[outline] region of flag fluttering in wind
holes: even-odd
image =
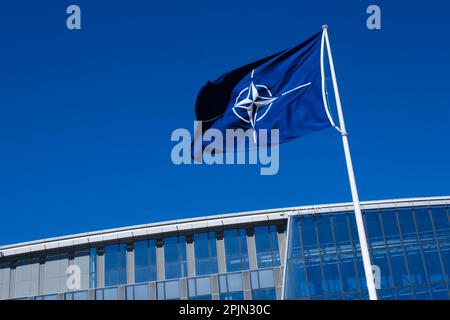
[[[260,129],[279,129],[279,143],[283,143],[312,132],[333,126],[333,121],[330,116],[325,96],[323,73],[323,37],[321,31],[299,45],[260,60],[238,68],[224,74],[214,81],[208,81],[198,94],[195,109],[197,121],[201,121],[203,132],[211,128],[219,130],[224,133],[226,129],[254,129],[255,133]],[[223,153],[232,150],[226,150],[225,143]]]

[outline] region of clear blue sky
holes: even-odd
[[[361,199],[366,200],[405,197],[450,195],[450,100],[449,96],[450,46],[448,31],[450,5],[442,1],[428,1],[419,6],[410,1],[373,1],[382,8],[382,31],[369,31],[365,26],[367,1],[263,1],[259,0],[237,1],[73,1],[1,1],[0,13],[0,245],[48,237],[163,220],[248,210],[347,201],[351,200],[340,136],[330,128],[280,146],[280,173],[275,176],[260,176],[258,166],[174,166],[170,159],[172,129],[193,126],[195,97],[203,84],[229,70],[299,43],[318,31],[322,24],[328,24]],[[66,27],[66,6],[78,4],[82,11],[82,31],[69,31]]]

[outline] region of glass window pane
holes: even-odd
[[[10,264],[8,263],[0,263],[0,300],[9,298],[10,277]]]
[[[88,300],[88,291],[76,291],[72,292],[69,292],[65,293],[65,300]]]
[[[332,294],[337,293],[342,291],[342,287],[341,285],[338,267],[337,259],[336,255],[324,255],[322,259],[323,265],[323,270],[325,277],[326,288],[328,294]]]
[[[419,230],[419,235],[421,240],[433,240],[434,238],[432,224],[430,217],[429,209],[427,208],[417,208],[419,209],[415,209],[415,216],[417,224],[417,226]]]
[[[216,245],[216,236],[215,232],[205,232],[203,233],[198,233],[194,234],[194,245],[196,268],[196,275],[202,275],[213,274],[218,272],[217,256]]]
[[[316,217],[316,226],[318,230],[319,236],[319,244],[322,250],[329,251],[335,251],[336,249],[334,244],[333,233],[331,222],[331,216],[329,215],[321,215]]]
[[[275,225],[270,225],[268,226],[255,227],[254,230],[255,244],[256,248],[257,262],[259,268],[275,267],[280,265],[280,258],[278,245],[277,228]]]
[[[198,300],[210,300],[212,299],[211,292],[211,283],[210,278],[208,275],[207,277],[203,277],[195,278],[188,279],[188,285],[189,299]]]
[[[307,271],[308,281],[309,293],[311,296],[320,295],[324,295],[324,283],[322,275],[320,256],[312,256],[305,259],[305,262]]]
[[[29,259],[18,260],[16,268],[15,285],[15,297],[29,297],[34,296],[38,294],[39,268],[39,261],[37,257]]]
[[[164,282],[158,282],[157,285],[157,299],[160,300],[164,300],[165,298],[165,286]]]
[[[273,270],[271,269],[267,270],[262,270],[258,271],[259,279],[259,288],[266,288],[273,287],[275,286],[274,281],[274,277]]]
[[[335,238],[337,245],[341,247],[351,245],[349,230],[348,228],[347,213],[336,213],[338,214],[333,214],[333,222]]]
[[[105,286],[112,286],[124,284],[126,283],[126,246],[123,242],[122,244],[113,244],[105,246],[104,250],[105,260]]]
[[[435,245],[428,245],[424,247],[424,257],[430,283],[443,281],[444,277],[443,276],[440,262],[438,254]]]
[[[67,276],[68,258],[67,254],[51,254],[46,256],[45,266],[44,283],[44,293],[47,294],[53,293],[64,292],[68,290],[67,285]]]
[[[250,274],[251,285],[252,289],[258,289],[260,288],[259,281],[258,271],[251,271]]]
[[[449,217],[447,213],[448,208],[442,207],[435,207],[433,208],[432,209],[432,215],[437,237],[442,240],[450,240],[450,226]]]
[[[165,267],[165,273],[166,279],[170,279],[183,277],[187,276],[186,248],[186,236],[174,236],[165,238],[164,239],[164,245]]]
[[[149,289],[147,284],[141,284],[135,286],[135,299],[138,300],[148,300],[149,298]]]
[[[36,295],[35,300],[58,300],[58,295],[56,294],[49,294],[47,295],[43,295],[37,296]]]
[[[408,273],[404,255],[403,248],[390,248],[389,251],[390,259],[393,275],[394,284],[397,286],[405,286],[410,285],[410,281]]]
[[[246,237],[246,232],[244,228],[240,229],[229,229],[224,231],[224,239],[226,256],[227,268],[228,272],[234,271],[245,270],[249,268],[248,263],[248,257]]]
[[[380,282],[381,288],[389,288],[393,286],[392,274],[389,265],[387,253],[387,250],[383,248],[383,249],[372,250],[372,264],[378,266],[380,269]],[[362,277],[364,282],[365,284],[365,279],[364,274],[362,269],[362,273],[361,277]]]
[[[383,222],[383,228],[387,243],[390,244],[395,244],[400,243],[400,234],[397,221],[397,215],[395,210],[384,210],[382,211],[381,212],[381,218]]]
[[[316,230],[315,223],[315,219],[317,219],[313,216],[307,215],[309,216],[301,216],[299,219],[300,225],[301,237],[303,245],[303,249],[311,253],[317,252],[318,246]]]
[[[356,271],[354,257],[352,252],[346,252],[348,253],[343,253],[339,256],[340,270],[342,275],[342,279],[343,291],[346,292],[359,291],[358,279]]]
[[[220,298],[222,300],[244,300],[244,296],[243,291],[239,291],[235,292],[221,293]]]
[[[179,299],[180,297],[180,292],[179,281],[177,280],[175,281],[169,281],[165,282],[165,292],[166,296],[164,297],[168,300],[173,299]]]
[[[376,211],[367,211],[364,213],[365,225],[368,234],[368,238],[371,247],[384,246],[384,239],[381,225],[380,216],[380,212]]]
[[[255,300],[276,300],[276,293],[275,288],[263,288],[265,289],[260,289],[252,290],[252,299]]]
[[[96,300],[117,300],[118,298],[118,288],[116,287],[110,287],[112,288],[96,289],[95,293],[96,295]]]
[[[112,288],[107,288],[103,289],[103,296],[104,300],[117,300],[118,298],[118,288],[116,287]]]
[[[228,285],[228,291],[238,291],[242,290],[242,274],[240,273],[233,273],[235,274],[231,274],[227,275]]]
[[[74,255],[74,259],[73,263],[80,269],[80,277],[81,275],[80,282],[80,287],[78,288],[72,288],[77,290],[84,289],[89,289],[90,285],[90,253],[88,249],[84,250],[82,250],[76,251]]]
[[[406,247],[407,252],[406,257],[407,257],[408,267],[410,271],[411,276],[411,280],[414,285],[419,285],[426,284],[427,280],[425,272],[423,260],[421,255],[419,246],[416,245],[412,246],[412,245]]]
[[[210,278],[208,277],[200,277],[202,278],[197,278],[196,281],[197,296],[202,296],[211,294],[211,287]]]
[[[399,218],[402,235],[405,242],[412,242],[417,241],[417,233],[415,225],[413,212],[412,209],[402,209],[397,211],[397,214]]]
[[[134,242],[135,268],[135,283],[155,281],[157,276],[156,265],[156,240],[142,240]]]
[[[441,256],[443,261],[443,264],[445,269],[444,276],[445,274],[445,279],[446,281],[450,281],[450,242],[441,242],[440,245]]]

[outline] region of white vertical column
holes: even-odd
[[[220,273],[225,273],[227,272],[226,261],[226,257],[224,241],[224,234],[223,230],[221,230],[216,232],[216,247],[217,251],[218,271]]]
[[[248,253],[249,267],[250,270],[254,270],[258,268],[257,263],[256,247],[255,242],[254,232],[253,228],[246,228],[246,237],[247,247]]]
[[[188,277],[195,277],[196,273],[195,256],[195,252],[193,235],[191,234],[186,237],[186,249],[187,267]]]
[[[353,167],[348,140],[340,98],[336,77],[329,39],[328,40],[327,26],[323,26],[323,36],[325,40],[327,49],[332,79],[338,114],[343,145],[347,168],[354,208],[357,227],[362,257],[366,279],[370,300],[377,300],[377,296],[372,269],[368,247],[362,215],[360,207],[359,199]]]
[[[157,273],[157,280],[160,281],[165,279],[165,262],[163,242],[163,238],[156,240],[156,253]]]
[[[104,248],[102,245],[101,247],[97,247],[97,287],[102,289],[105,285],[105,265]]]
[[[135,271],[134,250],[134,243],[130,242],[126,242],[126,270],[127,284],[134,284],[135,282]]]

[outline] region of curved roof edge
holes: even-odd
[[[191,218],[124,227],[50,238],[8,245],[0,246],[0,257],[3,257],[61,248],[68,248],[85,244],[95,244],[115,240],[126,239],[145,236],[147,235],[160,236],[167,233],[180,232],[185,232],[191,230],[260,222],[266,221],[287,219],[290,214],[316,214],[330,212],[348,211],[353,210],[353,203],[334,203],[336,204],[314,205],[282,208],[215,215]],[[410,198],[370,201],[361,201],[361,208],[365,210],[373,209],[446,205],[450,205],[450,196]]]

